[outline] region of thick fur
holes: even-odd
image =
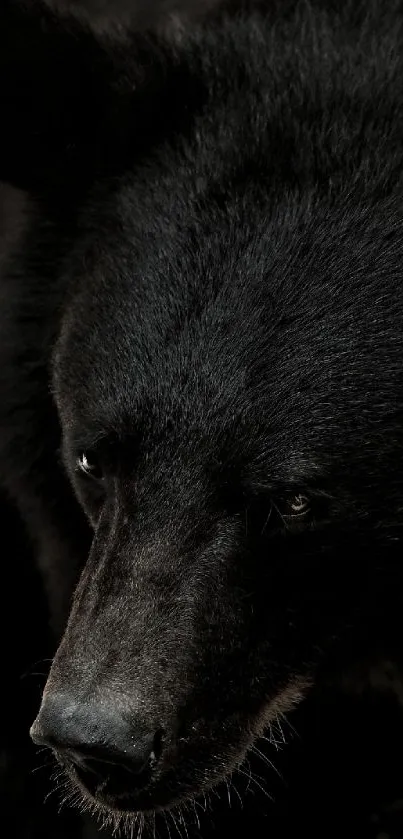
[[[92,34],[82,23],[62,21],[36,3],[28,11],[7,0],[0,10],[1,100],[0,175],[29,194],[17,235],[1,268],[0,480],[27,524],[46,583],[54,627],[63,629],[77,576],[82,569],[67,625],[44,693],[67,691],[80,702],[96,703],[107,695],[127,717],[164,731],[164,750],[153,780],[141,795],[122,788],[118,797],[83,789],[107,809],[132,811],[167,807],[201,793],[230,774],[275,717],[301,699],[345,645],[401,656],[396,634],[401,606],[403,350],[403,14],[399,2],[270,2],[218,14],[172,40],[129,33],[124,41]],[[83,453],[102,470],[102,481],[86,477],[76,464]]]

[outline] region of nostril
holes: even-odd
[[[151,768],[155,768],[154,767],[160,759],[162,754],[165,735],[165,732],[161,729],[159,729],[154,736],[153,744],[149,760],[150,760]]]

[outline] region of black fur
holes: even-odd
[[[400,658],[395,632],[400,608],[402,516],[402,432],[403,10],[398,2],[274,2],[220,13],[170,39],[149,34],[95,35],[81,23],[60,20],[35,2],[30,11],[8,0],[0,9],[1,178],[30,193],[19,214],[25,220],[1,271],[0,478],[28,527],[46,583],[54,627],[63,629],[77,573],[83,569],[46,689],[72,692],[82,701],[113,692],[125,715],[164,731],[164,753],[154,779],[142,795],[117,800],[106,795],[97,803],[119,811],[167,807],[200,793],[230,774],[275,717],[303,697],[341,646],[359,638],[366,655],[372,642]],[[102,481],[85,477],[76,464],[83,451],[102,473]],[[367,634],[379,618],[383,633]]]

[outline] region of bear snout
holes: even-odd
[[[53,749],[59,760],[95,798],[101,789],[103,794],[118,795],[130,790],[131,795],[146,788],[152,781],[163,751],[163,732],[144,719],[127,720],[113,703],[77,700],[59,691],[45,696],[39,713],[31,728],[31,737],[36,744],[43,745]]]

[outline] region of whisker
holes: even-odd
[[[267,799],[273,802],[273,798],[263,786],[257,779],[255,775],[254,777],[250,771],[249,774],[240,767],[236,771],[248,778],[248,786],[246,792],[248,792],[249,787],[250,783],[254,783],[257,788],[262,792]]]
[[[264,763],[276,773],[281,780],[283,780],[283,777],[277,768],[271,760],[254,744],[251,748],[251,753],[256,755]]]

